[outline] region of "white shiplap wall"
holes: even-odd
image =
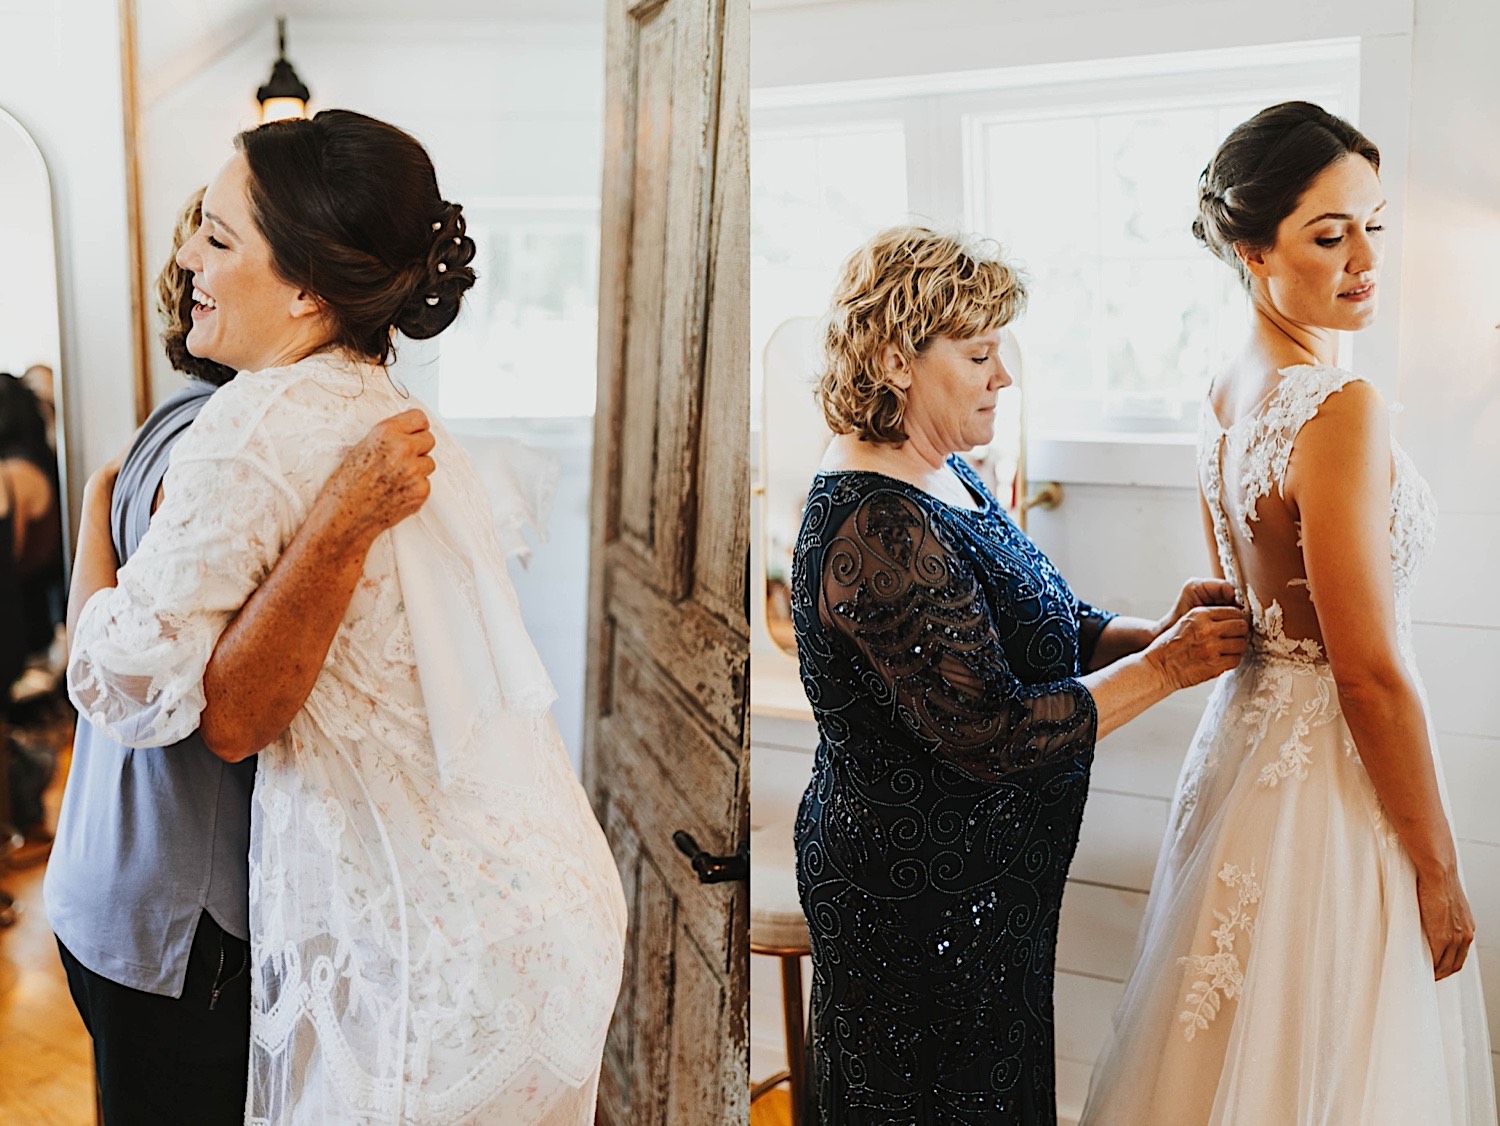
[[[1414,609],[1418,655],[1437,725],[1467,884],[1478,925],[1478,954],[1487,992],[1492,1047],[1500,1046],[1500,819],[1495,812],[1500,780],[1500,603],[1492,591],[1494,566],[1500,555],[1500,278],[1500,153],[1500,75],[1492,54],[1500,35],[1500,5],[1491,0],[1417,0],[1414,32],[1399,396],[1405,407],[1398,424],[1401,439],[1433,487],[1440,511],[1437,546],[1427,566]]]

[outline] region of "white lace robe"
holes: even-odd
[[[525,633],[481,484],[458,446],[437,426],[433,495],[420,513],[378,538],[311,694],[288,728],[259,755],[250,856],[252,1048],[247,1120],[252,1123],[590,1123],[603,1042],[620,981],[625,908],[612,857],[547,711],[552,690]],[[166,746],[194,730],[204,704],[201,677],[221,632],[275,564],[335,466],[375,422],[412,406],[379,368],[315,357],[290,367],[243,374],[216,394],[174,452],[162,505],[136,555],[81,613],[69,671],[73,699],[94,725],[127,745]]]

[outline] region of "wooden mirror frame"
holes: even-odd
[[[136,427],[144,422],[152,407],[150,351],[152,344],[151,305],[144,253],[145,237],[141,203],[139,137],[140,121],[136,7],[135,0],[119,0],[127,220],[131,282],[131,298],[133,399]]]
[[[71,568],[77,516],[73,509],[70,493],[68,422],[69,410],[68,395],[64,388],[64,374],[69,370],[70,360],[64,324],[65,308],[62,289],[63,257],[58,224],[59,211],[55,184],[45,156],[33,135],[22,122],[4,108],[0,108],[0,128],[11,126],[33,152],[45,178],[54,273],[53,297],[58,313],[57,355],[53,372],[55,457],[58,480],[58,501],[62,518],[60,524],[63,578],[65,586],[71,579]]]

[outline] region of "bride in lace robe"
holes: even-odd
[[[1252,331],[1245,351],[1216,379],[1202,414],[1198,465],[1207,535],[1222,575],[1234,584],[1253,618],[1251,653],[1217,684],[1182,769],[1143,927],[1139,958],[1096,1071],[1082,1122],[1097,1126],[1474,1126],[1496,1122],[1485,1013],[1471,944],[1475,927],[1460,877],[1432,726],[1411,643],[1410,597],[1418,566],[1433,540],[1435,502],[1410,460],[1390,437],[1387,408],[1372,385],[1333,365],[1337,331],[1362,329],[1374,315],[1381,257],[1382,194],[1375,146],[1345,122],[1305,102],[1266,110],[1233,131],[1203,175],[1196,234],[1240,272],[1251,294]]]
[[[283,655],[311,677],[289,715],[265,721],[263,734],[236,750],[208,721],[206,686],[221,638],[288,546],[325,483],[371,428],[412,405],[385,373],[393,325],[412,337],[431,336],[451,322],[473,275],[460,207],[441,201],[428,157],[405,133],[356,114],[327,110],[310,121],[282,122],[247,133],[204,197],[204,224],[178,255],[199,294],[188,349],[244,371],[212,399],[174,452],[161,506],[138,550],[117,573],[81,538],[83,595],[68,677],[74,700],[93,723],[127,745],[167,746],[197,728],[221,758],[258,753],[250,854],[251,1075],[246,1118],[251,1124],[502,1123],[581,1126],[592,1121],[602,1045],[620,981],[625,907],[614,862],[549,716],[552,687],[525,633],[486,494],[466,456],[434,422],[429,497],[414,515],[370,541],[330,622],[325,658],[305,648]],[[503,533],[526,515],[542,482],[533,479],[501,501]]]

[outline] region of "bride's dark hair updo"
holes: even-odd
[[[282,280],[316,297],[328,310],[335,334],[330,343],[383,365],[391,358],[391,327],[416,340],[441,333],[456,318],[463,294],[473,285],[475,245],[467,236],[461,206],[442,199],[431,160],[420,143],[397,127],[352,111],[323,110],[310,119],[273,122],[239,134],[234,143],[247,159],[250,172],[250,201],[257,228],[270,246],[275,270]]]
[[[1362,156],[1379,172],[1380,150],[1351,124],[1311,103],[1296,101],[1269,107],[1231,131],[1199,178],[1198,213],[1191,232],[1220,259],[1235,268],[1246,285],[1250,277],[1235,248],[1267,250],[1274,246],[1279,223],[1292,213],[1314,179],[1327,168],[1348,155]]]

